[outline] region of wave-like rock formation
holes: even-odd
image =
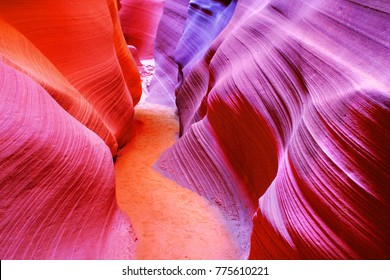
[[[176,50],[174,54],[174,59],[179,68],[179,83],[181,83],[183,71],[188,68],[191,69],[192,63],[196,63],[205,53],[210,44],[223,29],[232,17],[236,4],[236,0],[191,0],[189,3],[188,14],[182,35],[176,47]]]
[[[390,258],[390,150],[390,97],[389,6],[386,1],[328,1],[304,0],[291,2],[275,0],[269,1],[239,0],[230,21],[225,28],[207,47],[204,56],[190,50],[199,42],[189,32],[203,34],[202,38],[213,38],[215,30],[209,27],[216,21],[205,7],[206,3],[221,3],[217,0],[196,2],[199,15],[205,18],[202,25],[196,23],[199,18],[192,16],[195,1],[190,1],[190,8],[185,31],[176,50],[176,61],[185,61],[186,67],[179,67],[179,83],[175,93],[181,124],[182,138],[161,157],[156,167],[162,173],[220,205],[228,217],[236,222],[238,237],[247,238],[241,227],[250,227],[248,220],[252,218],[251,208],[256,206],[250,243],[249,259],[377,259]],[[249,240],[241,242],[244,256]]]
[[[154,43],[156,36],[158,25],[163,12],[164,4],[164,0],[120,0],[120,8],[119,12],[121,25],[124,37],[125,37],[127,44],[134,46],[138,51],[139,57],[142,59],[152,59],[154,56]]]
[[[113,0],[71,1],[9,1],[0,2],[0,225],[0,259],[121,259],[134,257],[135,237],[129,220],[118,208],[116,197],[113,159],[119,147],[127,143],[132,133],[133,105],[139,100],[141,92],[140,75],[124,39],[119,22],[117,2]]]
[[[158,28],[155,43],[155,59],[156,67],[155,74],[149,88],[149,93],[145,100],[151,103],[155,103],[172,107],[175,107],[175,87],[177,80],[178,73],[177,72],[178,67],[176,62],[174,60],[174,52],[182,34],[188,8],[188,1],[174,1],[165,1],[164,10]]]
[[[299,0],[293,1],[271,0],[134,0],[48,1],[5,0],[0,2],[0,259],[134,259],[136,237],[130,221],[117,206],[113,157],[135,134],[133,130],[134,105],[139,101],[142,90],[138,67],[142,66],[136,55],[143,59],[153,58],[153,44],[157,70],[145,101],[178,107],[181,138],[161,156],[154,166],[160,173],[208,199],[223,211],[223,228],[239,248],[229,256],[254,259],[390,259],[390,253],[390,78],[390,7],[387,1]],[[157,223],[140,232],[154,234]],[[133,209],[145,226],[142,209]],[[123,196],[128,211],[133,206]],[[131,167],[122,157],[117,162]]]
[[[106,144],[95,134],[71,116],[53,100],[41,86],[24,74],[1,63],[0,68],[0,146],[1,150],[0,163],[1,168],[0,173],[0,255],[1,259],[116,259],[131,258],[134,250],[134,239],[129,221],[118,208],[115,195],[115,183],[112,156]]]
[[[179,66],[180,70],[204,54],[210,44],[226,25],[230,19],[234,11],[236,4],[236,0],[208,1],[203,0],[183,1],[171,1],[165,2],[164,11],[158,29],[155,46],[156,73],[150,87],[150,95],[145,99],[149,102],[157,103],[168,106],[175,106],[175,89],[178,78],[181,80],[182,72],[177,70]],[[188,10],[188,20],[186,20],[187,12]]]
[[[72,1],[71,3],[47,1],[30,2],[22,1],[1,1],[0,6],[1,11],[0,18],[2,29],[0,37],[0,44],[2,61],[27,74],[42,85],[61,105],[84,124],[103,138],[115,155],[118,145],[122,146],[129,140],[133,113],[133,104],[138,102],[142,91],[138,69],[125,43],[119,23],[117,8],[114,1],[93,0],[92,2],[78,2]]]

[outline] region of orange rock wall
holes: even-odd
[[[121,24],[124,36],[128,45],[131,45],[137,48],[140,59],[152,59],[154,56],[154,43],[156,36],[158,25],[163,12],[164,4],[165,0],[120,0],[121,6],[119,13]]]
[[[112,157],[116,155],[118,148],[126,144],[132,135],[133,107],[140,98],[141,84],[136,64],[127,47],[119,23],[117,2],[112,0],[72,1],[11,1],[0,2],[0,201],[0,259],[132,259],[134,254],[135,238],[129,219],[117,208],[113,162]]]
[[[49,93],[56,96],[56,100],[60,103],[64,102],[66,106],[74,106],[93,107],[74,110],[81,115],[81,121],[85,124],[93,122],[90,128],[105,139],[114,154],[117,145],[122,146],[129,138],[133,113],[133,103],[138,102],[141,92],[141,86],[137,68],[121,34],[115,2],[110,0],[106,1],[95,0],[88,2],[18,1],[4,1],[0,4],[2,25],[7,31],[2,32],[3,42],[1,54],[5,61],[22,70],[49,89]],[[71,104],[67,101],[61,101],[63,95],[75,95],[76,101],[82,104]],[[35,57],[44,61],[45,67],[34,61]],[[13,40],[19,45],[9,44],[8,40]],[[69,87],[73,87],[74,94],[69,94]],[[8,36],[3,32],[12,32],[12,37]],[[86,113],[79,111],[86,111],[90,115],[98,115],[86,117]],[[51,64],[49,71],[47,65]],[[46,68],[42,70],[33,68]],[[98,128],[92,127],[98,125]]]

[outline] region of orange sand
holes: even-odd
[[[119,152],[115,167],[118,201],[120,206],[129,216],[139,239],[135,258],[140,259],[235,259],[239,258],[238,249],[218,208],[199,195],[162,176],[152,169],[152,165],[162,152],[177,140],[178,130],[178,121],[172,108],[142,102],[135,107],[136,133],[135,138]]]

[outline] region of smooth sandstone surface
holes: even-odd
[[[0,34],[0,56],[3,62],[28,75],[40,84],[63,108],[87,127],[92,130],[101,137],[110,148],[112,153],[115,154],[118,148],[117,142],[113,135],[104,124],[100,116],[93,107],[84,97],[66,78],[55,66],[38,48],[21,33],[16,29],[4,21],[0,20],[0,26],[2,31]]]
[[[0,195],[1,199],[0,210],[0,259],[126,259],[134,257],[135,239],[128,217],[123,214],[116,203],[115,182],[112,157],[109,149],[101,139],[62,109],[44,89],[29,77],[3,64],[0,64],[0,167]]]
[[[390,253],[390,50],[389,32],[390,8],[388,1],[297,0],[292,2],[277,0],[149,0],[36,1],[6,0],[0,3],[0,259],[298,259],[390,259]],[[134,107],[141,98],[141,75],[148,89],[134,121]],[[154,55],[156,72],[149,86],[153,73],[139,59],[152,59]]]
[[[244,212],[245,198],[249,199],[250,205],[258,208],[254,217],[250,245],[249,258],[294,259],[388,259],[390,255],[390,243],[389,134],[390,105],[389,82],[389,7],[387,1],[373,1],[369,3],[358,1],[295,1],[294,5],[285,1],[241,1],[237,3],[233,16],[225,28],[208,47],[204,55],[199,57],[186,56],[189,62],[182,72],[176,90],[176,99],[181,125],[181,139],[168,151],[163,154],[156,166],[163,174],[220,205],[226,216],[234,214],[241,222],[237,229],[238,233],[247,218],[253,218],[250,211]],[[176,49],[176,53],[186,54],[188,46],[196,45],[191,36],[180,38],[184,49]],[[203,28],[192,25],[190,15],[185,25],[190,29]],[[212,34],[213,30],[204,26],[203,32]]]
[[[133,105],[139,100],[141,92],[140,74],[122,35],[115,1],[56,1],[1,1],[0,6],[0,59],[1,63],[0,84],[0,217],[0,259],[133,259],[136,237],[128,217],[118,207],[116,197],[113,157],[132,135]]]
[[[178,77],[178,66],[174,59],[174,52],[182,34],[186,18],[188,7],[188,1],[165,1],[163,13],[160,20],[155,41],[155,51],[154,55],[156,66],[156,71],[153,79],[151,82],[148,95],[146,98],[146,102],[172,107],[176,107],[175,100],[175,88]]]
[[[119,12],[121,26],[123,34],[128,45],[131,45],[137,48],[140,59],[152,59],[154,56],[154,45],[158,27],[164,8],[165,0],[121,0],[120,2],[121,6]]]
[[[100,120],[90,120],[94,122],[102,122],[117,143],[111,143],[113,139],[108,139],[108,143],[115,154],[115,149],[113,145],[122,146],[130,139],[133,113],[133,104],[139,100],[142,91],[138,69],[127,47],[119,25],[116,2],[111,0],[104,1],[96,0],[86,2],[74,1],[61,2],[45,1],[1,1],[0,6],[0,19],[8,30],[12,28],[16,34],[20,50],[14,50],[14,45],[8,44],[1,46],[12,55],[6,61],[10,61],[20,67],[44,86],[48,84],[61,92],[55,92],[59,103],[64,96],[72,94],[65,89],[59,89],[68,81],[83,98],[75,97],[76,101],[84,98],[93,108]],[[45,64],[53,64],[62,77],[55,77],[51,80],[44,72],[44,78],[39,71],[36,60],[45,60]],[[6,37],[5,44],[8,36],[2,32],[2,36]],[[97,134],[107,133],[96,130]],[[56,85],[59,79],[62,85]],[[52,76],[60,76],[58,72]],[[77,112],[81,111],[86,109],[80,108]]]

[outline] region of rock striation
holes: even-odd
[[[135,248],[135,237],[129,219],[118,208],[116,198],[113,157],[119,148],[128,142],[132,134],[133,106],[140,98],[141,84],[137,66],[125,42],[119,23],[117,2],[112,0],[72,1],[1,1],[0,6],[0,213],[0,259],[132,259]]]
[[[122,31],[128,45],[134,46],[138,51],[140,59],[153,59],[154,55],[154,43],[156,36],[157,30],[164,8],[164,0],[121,0],[119,14]]]
[[[173,201],[164,201],[164,190],[154,193],[153,189],[160,181],[169,182],[171,197],[179,196],[201,212],[191,199],[193,193],[179,189],[184,186],[214,203],[213,208],[203,199],[204,209],[219,208],[210,225],[223,221],[222,231],[231,250],[229,258],[256,259],[390,259],[390,253],[390,51],[390,7],[387,1],[300,0],[292,1],[270,0],[144,0],[38,1],[6,0],[0,2],[0,259],[130,259],[135,257],[136,236],[128,217],[119,209],[116,197],[113,156],[134,137],[134,106],[140,100],[142,89],[138,68],[143,66],[140,59],[156,58],[156,73],[145,102],[176,106],[180,122],[180,139],[160,156],[153,167],[167,178],[162,179],[150,169],[150,162],[129,172],[120,169],[121,165],[131,169],[132,163],[128,157],[118,158],[117,172],[125,174],[122,185],[144,189],[136,182],[149,182],[137,177],[131,182],[128,174],[145,175],[145,169],[154,183],[147,187],[150,197],[158,197],[149,211],[149,218]],[[157,224],[145,219],[141,208],[132,209],[134,200],[149,205],[143,194],[136,198],[127,193],[121,199],[128,213],[136,213],[140,221],[138,231],[145,235],[141,257],[162,256],[160,249],[149,251],[155,241],[174,247],[174,239],[164,242]],[[157,153],[152,131],[126,148],[146,146]],[[176,213],[173,207],[159,216],[176,225],[177,232],[183,232],[174,217]],[[187,254],[178,249],[170,255],[185,258]],[[183,211],[180,224],[185,225],[188,211]],[[146,161],[139,152],[133,151],[140,163]],[[156,111],[151,109],[154,121],[160,123]],[[138,130],[140,136],[153,121]],[[214,238],[219,239],[214,226],[210,226]],[[170,228],[165,226],[165,236],[172,236]]]
[[[0,69],[0,145],[1,149],[0,162],[1,169],[0,174],[0,253],[1,259],[116,259],[131,258],[135,246],[131,225],[127,217],[118,208],[115,195],[115,182],[112,157],[109,149],[102,139],[71,116],[38,84],[28,76],[2,63]]]
[[[292,3],[277,0],[267,1],[239,0],[228,24],[214,40],[208,39],[199,44],[195,37],[186,35],[192,27],[203,38],[214,38],[215,30],[209,27],[213,17],[198,5],[204,19],[201,26],[191,14],[194,7],[191,1],[185,30],[175,53],[179,66],[179,82],[176,89],[176,102],[181,123],[181,138],[171,149],[164,153],[155,166],[163,174],[215,202],[236,222],[238,237],[247,238],[242,229],[252,217],[251,208],[256,207],[249,249],[245,246],[250,240],[242,242],[243,256],[248,252],[251,259],[388,259],[390,255],[390,201],[389,174],[390,166],[389,131],[390,127],[389,60],[389,7],[386,1],[298,1]],[[189,51],[196,46],[200,46],[200,51]]]
[[[182,34],[186,18],[186,14],[188,9],[188,1],[165,1],[164,8],[158,28],[155,43],[155,60],[156,68],[154,76],[149,88],[149,93],[145,100],[151,103],[159,104],[167,106],[175,107],[175,88],[178,76],[178,68],[177,64],[174,60],[174,52]]]
[[[83,123],[102,137],[115,155],[117,148],[124,145],[129,139],[131,134],[131,122],[133,115],[133,106],[139,99],[142,91],[138,69],[126,45],[120,28],[116,4],[111,0],[104,1],[94,0],[92,2],[84,3],[55,3],[51,1],[26,2],[22,1],[3,1],[0,5],[1,12],[0,21],[2,26],[1,39],[1,57],[4,62],[25,73],[41,84],[60,104]]]

